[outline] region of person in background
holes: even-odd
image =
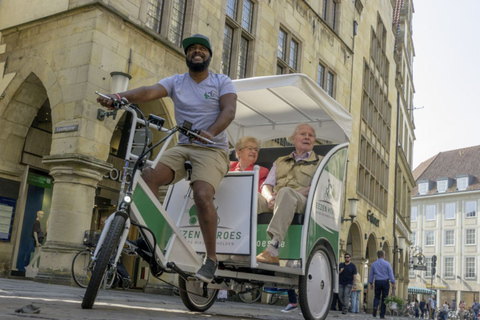
[[[290,289],[287,291],[288,295],[289,302],[285,309],[284,309],[280,311],[284,313],[288,313],[290,312],[298,309],[297,302],[297,295],[295,289]]]
[[[414,314],[415,318],[419,318],[420,312],[419,303],[418,299],[415,299],[414,304]]]
[[[351,257],[350,253],[345,253],[344,257],[345,261],[344,263],[340,263],[339,268],[339,298],[341,301],[343,306],[342,309],[342,314],[347,314],[348,309],[350,304],[350,297],[352,290],[357,290],[356,285],[357,269],[354,263],[351,262]]]
[[[386,307],[384,300],[389,295],[390,282],[394,291],[395,289],[395,280],[392,268],[389,262],[385,260],[385,253],[383,250],[379,250],[377,253],[378,260],[372,263],[370,271],[369,280],[370,285],[371,289],[375,289],[375,295],[373,309],[373,317],[376,317],[379,304],[380,304],[380,319],[385,319]]]
[[[436,301],[433,295],[428,299],[428,301],[429,315],[430,319],[434,319],[434,317],[436,309]]]
[[[474,301],[472,305],[473,320],[478,320],[478,317],[480,309],[480,304],[477,299],[474,299]]]
[[[257,161],[261,142],[260,140],[254,137],[250,136],[245,136],[240,138],[235,145],[235,150],[238,161],[234,161],[230,162],[230,171],[252,171],[256,161]],[[260,191],[260,187],[265,180],[269,172],[267,168],[260,166],[259,177],[259,193]]]
[[[444,320],[447,320],[448,318],[449,306],[447,302],[448,301],[444,301],[443,305],[442,306],[442,315]]]
[[[461,320],[465,320],[465,310],[466,306],[464,301],[462,299],[459,304],[458,312],[459,318]]]
[[[425,317],[426,313],[427,304],[425,300],[426,299],[422,299],[419,304],[420,314],[421,312],[420,317],[423,319]]]
[[[350,312],[353,313],[359,313],[360,311],[360,296],[362,289],[363,285],[359,275],[357,274],[355,278],[355,285],[352,289],[350,298],[351,300],[351,307]]]
[[[41,247],[43,243],[45,235],[42,228],[41,224],[41,220],[42,220],[44,216],[44,212],[42,211],[38,211],[36,220],[34,222],[32,230],[32,237],[35,241],[34,246],[37,248]]]

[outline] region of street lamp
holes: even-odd
[[[353,223],[354,218],[357,216],[357,211],[358,203],[359,199],[354,198],[350,198],[349,200],[348,198],[349,208],[349,217],[351,218],[342,218],[342,222],[346,221],[350,221]]]

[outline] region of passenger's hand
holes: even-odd
[[[273,210],[275,204],[276,194],[278,193],[272,193],[270,197],[269,198],[268,200],[267,198],[268,204],[268,208]]]
[[[297,192],[299,193],[305,197],[308,198],[308,194],[309,194],[310,187],[309,187],[302,189]]]
[[[118,100],[118,96],[117,98],[116,95],[112,94],[107,94],[105,95],[109,97],[112,99],[107,99],[101,96],[100,95],[97,99],[97,102],[101,104],[102,106],[106,107],[111,110],[116,108],[112,107],[112,104],[115,98],[116,99]]]

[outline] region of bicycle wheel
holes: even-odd
[[[82,309],[91,309],[95,301],[98,291],[106,273],[108,278],[109,268],[112,255],[116,254],[115,250],[118,246],[121,234],[122,234],[125,222],[125,217],[118,215],[114,217],[107,234],[94,266],[91,278],[82,301]],[[114,281],[116,271],[114,268],[110,268],[112,272],[112,277]]]
[[[187,308],[192,311],[203,312],[209,309],[215,302],[217,296],[218,290],[216,289],[207,289],[207,297],[203,296],[204,292],[203,288],[204,284],[202,281],[196,280],[186,280],[179,275],[178,280],[179,280],[180,296],[182,301]]]
[[[75,256],[72,262],[72,276],[75,282],[79,287],[83,288],[87,287],[91,277],[93,263],[91,258],[91,254],[90,250],[84,250],[78,252]]]
[[[262,292],[259,287],[253,285],[248,283],[246,283],[241,285],[240,291],[238,295],[241,301],[245,303],[253,303],[257,301],[261,298]]]

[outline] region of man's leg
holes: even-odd
[[[217,222],[217,213],[213,201],[215,190],[209,183],[202,181],[195,181],[192,185],[194,200],[198,215],[200,228],[202,233],[206,249],[206,256],[216,262],[216,244]]]
[[[381,299],[380,318],[384,318],[385,316],[386,310],[386,306],[384,302],[384,301],[388,295],[390,285],[388,280],[384,281],[383,282],[381,292],[382,296]]]
[[[377,312],[379,305],[381,294],[381,289],[382,291],[381,285],[379,281],[375,281],[374,287],[375,293],[374,293],[373,312],[373,316],[376,317]]]
[[[350,297],[352,286],[353,285],[344,285],[343,288],[343,294],[341,295],[342,309],[342,313],[346,314],[348,312],[348,308],[350,303]]]
[[[158,163],[154,169],[150,168],[147,168],[143,171],[142,176],[144,180],[148,186],[155,196],[158,199],[158,191],[159,187],[166,185],[173,181],[175,175],[173,170],[169,168],[169,167],[162,163]]]

